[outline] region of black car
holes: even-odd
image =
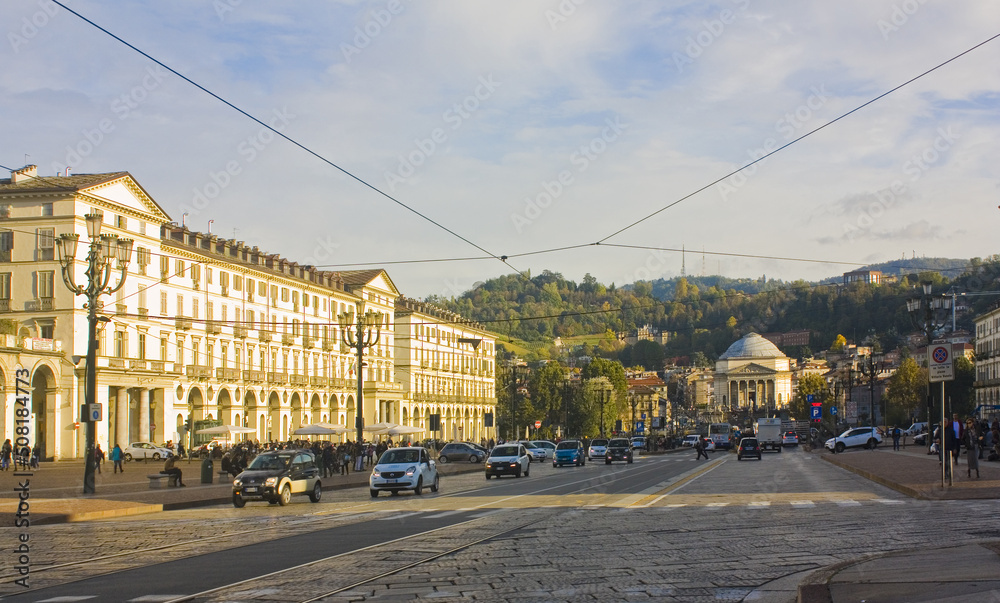
[[[747,437],[740,440],[737,450],[737,455],[738,461],[742,460],[744,456],[756,457],[760,461],[762,458],[761,447],[757,438]]]
[[[631,442],[625,438],[612,438],[608,443],[605,455],[605,460],[606,464],[610,464],[614,461],[625,461],[630,464],[633,463],[633,454]]]
[[[320,477],[320,471],[313,452],[305,450],[282,450],[271,452],[265,452],[258,455],[244,472],[239,474],[234,480],[232,500],[234,507],[241,508],[250,500],[266,500],[271,504],[288,505],[293,494],[307,494],[312,502],[319,502],[322,492]]]

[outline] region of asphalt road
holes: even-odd
[[[636,463],[553,468],[550,463],[533,463],[530,477],[485,480],[481,472],[450,476],[436,494],[369,497],[366,489],[327,492],[319,504],[298,497],[287,508],[252,502],[242,509],[225,506],[192,509],[130,519],[32,527],[32,590],[22,593],[4,576],[0,589],[12,601],[303,601],[322,596],[324,601],[481,599],[515,601],[645,600],[792,601],[798,581],[808,572],[831,563],[882,550],[923,546],[962,536],[968,517],[993,517],[1000,507],[996,501],[936,503],[908,499],[795,449],[780,454],[766,453],[762,461],[737,461],[734,454],[713,453],[711,461],[694,461],[694,452],[636,458]],[[0,531],[4,549],[11,536]]]

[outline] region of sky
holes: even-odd
[[[129,171],[177,223],[241,241],[298,262],[332,270],[384,267],[403,295],[453,297],[496,275],[551,271],[578,282],[588,273],[607,284],[699,274],[817,280],[873,263],[906,257],[985,257],[998,252],[1000,149],[1000,37],[844,117],[840,117],[1000,33],[1000,3],[957,0],[841,0],[837,2],[740,0],[709,2],[482,1],[268,2],[247,0],[106,2],[65,0],[64,5],[289,138],[285,139],[49,0],[8,0],[0,5],[0,116],[0,164],[12,168],[36,163],[40,175]],[[831,124],[736,174],[720,178],[826,124]]]

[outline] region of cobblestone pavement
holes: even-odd
[[[200,597],[199,601],[301,601],[344,588],[323,601],[657,601],[792,601],[803,573],[866,554],[933,546],[942,542],[998,538],[995,522],[1000,500],[930,501],[911,499],[803,453],[786,453],[750,463],[720,456],[681,482],[640,492],[588,494],[567,500],[539,494],[508,503],[459,493],[464,487],[482,483],[481,475],[456,478],[453,496],[436,498],[403,496],[369,502],[348,491],[327,497],[319,505],[301,504],[280,508],[253,504],[242,510],[214,507],[110,521],[32,527],[35,588],[140,565],[146,565],[349,523],[370,522],[380,530],[417,513],[445,514],[476,507],[484,512],[470,522],[340,556]],[[12,571],[0,569],[0,594],[19,592],[11,583]],[[42,571],[44,559],[58,559],[67,565]]]

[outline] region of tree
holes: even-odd
[[[842,334],[838,334],[830,347],[829,351],[835,353],[841,353],[845,348],[847,344],[847,340]]]
[[[922,415],[923,402],[926,398],[928,378],[926,370],[920,367],[913,358],[904,358],[894,373],[889,377],[885,394],[885,400],[888,410],[887,424],[907,424],[915,418]]]
[[[964,356],[959,355],[954,358],[954,380],[945,383],[945,394],[950,403],[952,413],[958,413],[960,418],[971,416],[976,404],[973,386],[975,379],[975,365]]]
[[[533,420],[543,420],[541,436],[548,438],[554,437],[555,425],[561,424],[562,420],[561,416],[563,408],[565,380],[565,369],[559,363],[549,362],[532,373],[528,386],[532,405],[537,414]]]
[[[807,373],[800,378],[793,398],[789,405],[789,414],[796,419],[806,420],[810,418],[810,412],[811,405],[808,400],[809,395],[813,395],[813,402],[820,402],[824,409],[824,416],[829,416],[829,408],[833,400],[827,383],[823,377],[814,373]]]
[[[663,369],[665,354],[663,346],[653,341],[647,340],[641,340],[634,345],[631,352],[631,358],[630,363],[641,365],[645,370],[658,371]]]

